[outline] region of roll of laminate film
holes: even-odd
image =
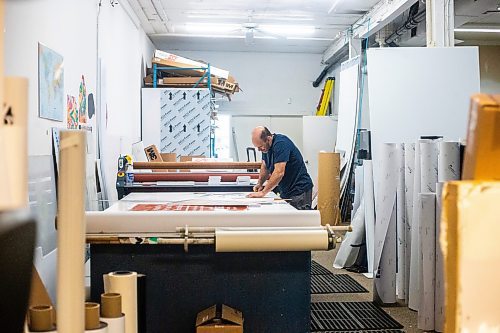
[[[421,168],[421,184],[420,193],[436,193],[436,184],[438,181],[438,163],[439,147],[440,141],[426,141],[420,142]]]
[[[405,216],[405,148],[404,144],[398,144],[398,152],[399,152],[397,161],[398,165],[398,180],[396,198],[397,237],[397,262],[396,285],[396,294],[399,299],[403,300],[407,299],[405,290],[406,258],[406,230],[407,228]]]
[[[87,302],[85,305],[85,333],[108,333],[108,324],[99,320],[100,310],[100,306],[98,303]]]
[[[128,271],[118,271],[116,272],[112,272],[104,275],[104,287],[105,293],[119,293],[122,297],[122,311],[125,315],[125,329],[126,333],[138,333],[138,325],[137,316],[138,312],[137,305],[137,273]]]
[[[274,229],[268,230],[264,228],[257,228],[252,231],[246,230],[242,231],[234,229],[217,228],[215,234],[216,252],[261,252],[284,251],[299,251],[328,250],[329,236],[327,230],[300,230],[288,229],[278,230]]]
[[[340,178],[339,179],[340,168],[340,154],[338,153],[320,152],[318,159],[318,209],[321,215],[321,224],[325,225],[327,224],[334,225],[338,224],[339,220]]]
[[[364,194],[365,219],[366,243],[367,255],[368,273],[364,275],[373,279],[374,255],[374,248],[375,226],[375,202],[373,178],[373,167],[372,160],[366,160],[362,163],[364,168],[363,172],[364,180],[363,178]]]
[[[437,332],[443,332],[444,328],[444,324],[445,308],[444,304],[445,300],[444,271],[444,255],[440,246],[439,241],[441,236],[441,232],[440,228],[441,224],[442,195],[444,183],[437,183],[436,202],[436,247],[435,245],[436,252],[435,297],[435,303],[434,307],[435,311],[434,318],[434,330]]]
[[[405,217],[406,223],[405,246],[405,289],[406,301],[408,304],[409,294],[409,289],[411,258],[412,239],[411,237],[412,229],[413,207],[414,180],[415,168],[415,143],[405,143],[405,176],[404,174],[405,182]]]
[[[2,185],[0,188],[0,211],[18,209],[27,207],[28,203],[28,187],[27,140],[28,92],[28,80],[23,78],[13,78],[7,77],[0,85],[1,92],[5,99],[1,109],[9,112],[3,116],[0,122],[0,150],[2,153],[2,163],[0,163],[0,173],[2,176]]]
[[[440,142],[439,145],[438,168],[438,181],[441,182],[456,180],[460,179],[461,170],[460,151],[460,142]]]
[[[108,333],[125,333],[125,317],[122,311],[122,301],[120,293],[105,293],[101,295],[101,321],[102,321],[108,324]]]
[[[54,323],[54,308],[50,305],[36,305],[38,306],[33,306],[29,308],[29,332],[50,332],[54,333],[56,330]]]
[[[420,193],[420,216],[420,248],[422,259],[422,266],[420,274],[421,275],[419,288],[420,292],[420,297],[418,315],[418,328],[427,331],[434,331],[434,316],[435,312],[434,308],[435,290],[435,269],[436,261],[435,249],[436,241],[435,232],[436,228],[435,209],[436,194],[432,193]]]
[[[85,161],[85,133],[81,131],[61,131],[60,142],[60,162],[58,192],[58,241],[57,290],[57,328],[60,333],[66,333],[83,332],[85,324],[84,313],[85,291],[84,271],[85,249],[84,197]]]

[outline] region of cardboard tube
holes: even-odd
[[[122,310],[125,315],[125,324],[127,333],[137,333],[138,323],[138,312],[137,305],[138,307],[137,296],[137,273],[128,271],[119,271],[117,272],[112,272],[104,275],[104,289],[106,293],[119,293],[122,297]]]
[[[0,188],[0,211],[6,210],[21,209],[27,207],[28,201],[28,171],[27,158],[28,154],[27,147],[28,82],[28,80],[23,78],[6,78],[4,86],[3,79],[1,84],[3,87],[1,92],[5,94],[5,105],[1,103],[0,122],[0,150],[2,153],[2,163],[0,163],[0,173],[2,176],[2,185]],[[1,75],[0,80],[4,77]]]
[[[29,328],[31,332],[40,332],[53,331],[55,330],[54,321],[54,308],[50,305],[36,305],[38,306],[33,306],[29,308]]]
[[[260,169],[261,163],[259,162],[136,162],[132,164],[134,169]]]
[[[101,296],[101,305],[102,303],[101,312],[101,316],[105,318],[116,318],[122,316],[122,299],[120,293],[103,293]]]
[[[94,330],[100,328],[99,314],[100,312],[100,306],[98,303],[86,302],[85,305],[85,330]]]
[[[291,229],[287,230],[259,230],[251,231],[227,230],[220,228],[215,231],[216,245],[216,252],[259,252],[282,251],[300,251],[327,250],[329,246],[329,236],[327,230],[295,230]]]
[[[58,232],[58,241],[57,290],[57,306],[58,310],[57,325],[59,333],[66,333],[83,332],[85,324],[84,313],[85,291],[84,284],[85,236],[84,207],[85,151],[86,147],[85,140],[85,133],[78,131],[61,131],[60,148],[60,162],[58,192],[58,218],[57,222]]]
[[[340,188],[340,154],[336,153],[320,152],[318,159],[318,209],[321,215],[321,224],[324,225],[328,224],[335,225],[340,222],[339,210]]]

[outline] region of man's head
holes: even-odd
[[[272,134],[269,130],[269,129],[263,126],[257,126],[252,132],[252,142],[255,147],[260,151],[266,153],[268,152],[271,146],[272,142]]]

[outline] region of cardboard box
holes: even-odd
[[[164,51],[156,50],[154,56],[153,63],[161,64],[162,65],[183,68],[203,67],[207,67],[208,64],[175,55]],[[229,71],[221,69],[211,65],[210,70],[211,75],[214,75],[221,78],[226,79],[229,77]],[[195,70],[195,72],[201,73],[205,72],[202,70]],[[181,72],[191,72],[187,70]]]
[[[468,130],[462,178],[465,180],[500,180],[500,95],[477,94],[472,97],[471,101]]]
[[[498,206],[500,195],[500,182],[466,181],[457,181],[444,184],[440,232],[440,243],[444,258],[445,280],[445,326],[443,331],[448,333],[463,332],[494,332],[500,325],[500,317],[497,312],[500,307],[500,289],[496,287],[500,273],[500,253],[498,243],[498,237],[500,233],[499,212]]]
[[[196,321],[196,333],[243,333],[243,314],[237,310],[225,305],[220,306],[215,305],[198,313]]]

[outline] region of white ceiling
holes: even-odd
[[[367,11],[373,7],[379,0],[283,0],[276,1],[262,0],[127,0],[139,18],[144,29],[157,48],[169,51],[182,50],[250,51],[259,52],[294,52],[323,53],[337,35],[347,29]],[[249,29],[242,26],[250,23],[256,27],[252,46],[245,43],[245,32]],[[285,31],[273,34],[263,31],[266,25],[285,27]],[[224,26],[224,31],[212,32],[214,25]],[[314,28],[311,34],[303,33],[309,26]],[[198,30],[193,32],[193,26]]]

